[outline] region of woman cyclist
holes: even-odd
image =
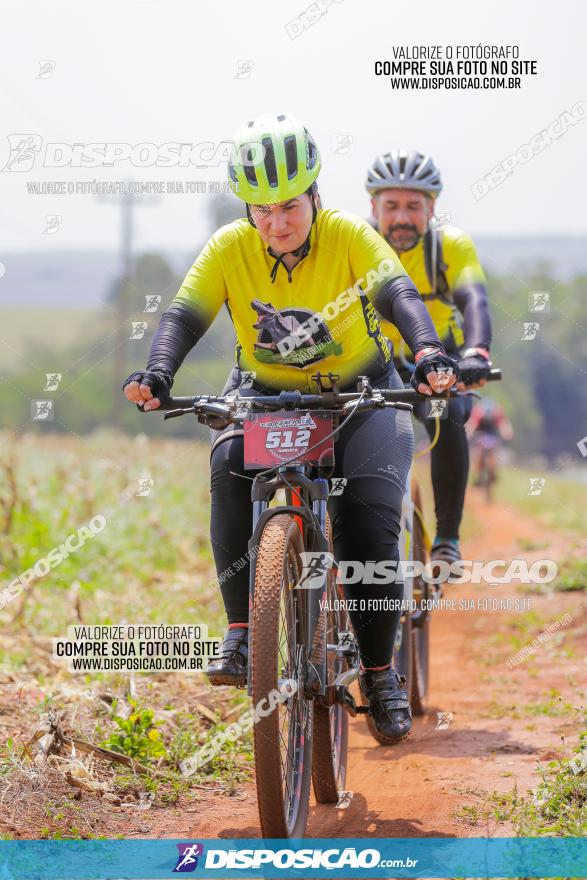
[[[152,410],[170,391],[176,371],[225,303],[236,330],[235,364],[223,393],[240,386],[245,372],[254,394],[273,394],[283,390],[317,391],[311,376],[317,372],[338,374],[340,390],[356,390],[358,376],[367,375],[374,387],[403,387],[394,368],[391,347],[381,332],[377,312],[397,326],[416,359],[413,385],[423,394],[446,390],[456,381],[455,364],[445,353],[424,303],[389,244],[362,219],[339,211],[320,209],[316,182],[321,166],[319,150],[306,128],[291,115],[267,115],[244,123],[237,133],[229,174],[237,196],[245,202],[247,217],[223,227],[212,236],[190,269],[175,299],[162,316],[152,343],[146,369],[132,374],[123,385],[127,399]],[[348,479],[343,493],[329,499],[336,559],[362,561],[399,560],[398,545],[402,497],[414,447],[410,415],[388,407],[353,417],[341,430],[336,443],[336,475]],[[211,684],[245,685],[247,672],[249,570],[247,548],[252,520],[250,482],[237,476],[244,473],[242,432],[231,427],[215,433],[211,456],[211,542],[229,625],[218,656],[206,670]],[[397,675],[390,662],[400,612],[366,611],[350,613],[361,656],[361,686],[379,733],[390,742],[404,737],[412,725],[405,680]],[[345,584],[346,599],[402,599],[403,583],[381,584]]]

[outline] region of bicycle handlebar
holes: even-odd
[[[364,411],[379,406],[391,405],[401,409],[412,410],[414,404],[430,399],[444,398],[460,394],[456,389],[441,394],[423,395],[412,389],[389,389],[371,388],[368,382],[363,388],[353,392],[340,392],[332,390],[325,390],[320,393],[304,394],[299,391],[282,391],[278,394],[235,398],[210,395],[204,395],[173,397],[163,400],[158,408],[152,412],[166,412],[164,419],[178,417],[191,412],[207,418],[225,419],[234,420],[236,407],[244,404],[257,411],[293,408],[311,409],[317,408],[347,413],[356,405],[358,411]],[[495,368],[490,371],[488,381],[499,381],[502,377],[501,370]],[[141,406],[136,406],[140,411],[144,411]]]

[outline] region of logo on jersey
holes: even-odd
[[[258,332],[255,344],[255,358],[262,363],[287,365],[302,369],[331,355],[341,355],[342,345],[334,340],[325,322],[321,319],[316,320],[316,313],[308,309],[288,308],[277,310],[270,302],[264,303],[256,299],[251,301],[251,306],[256,312],[258,317],[253,326]],[[278,346],[282,342],[295,336],[301,325],[307,326],[310,318],[313,332],[304,334],[303,340],[292,350],[282,353],[284,346]]]

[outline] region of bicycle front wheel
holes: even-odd
[[[340,792],[345,788],[348,742],[348,713],[340,703],[329,706],[322,705],[318,700],[314,707],[314,732],[312,778],[315,797],[318,803],[337,803]],[[330,568],[327,578],[328,611],[321,611],[325,618],[327,654],[327,684],[332,686],[338,675],[348,667],[348,661],[336,653],[340,632],[351,632],[352,628],[346,611],[337,608],[337,600],[345,597],[338,592],[335,573]],[[333,553],[330,516],[327,515],[326,535],[331,553]]]
[[[262,532],[256,562],[254,600],[250,622],[249,663],[252,685],[252,696],[256,722],[253,728],[258,806],[262,833],[265,838],[303,837],[307,823],[312,757],[313,701],[306,698],[307,648],[307,590],[293,588],[301,577],[303,544],[298,525],[290,515],[282,514],[270,519]]]

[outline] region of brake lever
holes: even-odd
[[[410,403],[398,401],[399,402],[385,401],[382,406],[388,407],[392,407],[403,411],[412,412],[414,411],[414,405]]]
[[[342,407],[340,411],[343,416],[345,417],[352,413],[362,412],[374,409],[372,398],[368,398],[367,400],[360,401],[358,404],[356,400],[346,402]]]
[[[169,411],[164,414],[164,420],[175,418],[182,416],[186,414],[195,412],[195,406],[189,408],[173,410]]]

